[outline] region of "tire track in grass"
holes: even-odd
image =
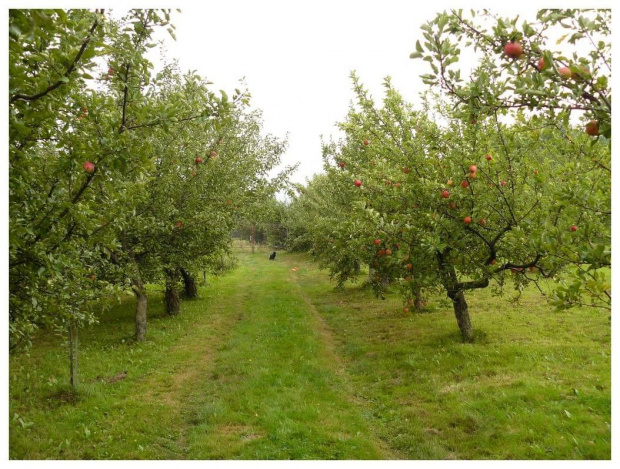
[[[186,433],[187,457],[199,459],[386,459],[393,456],[373,434],[341,373],[340,361],[326,337],[325,327],[317,319],[315,312],[289,274],[288,264],[279,257],[277,262],[267,261],[267,256],[259,252],[254,255],[241,253],[239,257],[247,276],[240,285],[237,295],[223,299],[226,310],[232,309],[243,318],[235,324],[218,351],[210,375],[199,385],[203,398],[192,403],[192,428]]]

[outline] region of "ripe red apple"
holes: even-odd
[[[366,147],[367,146],[369,145],[369,141],[368,140],[364,140],[363,143]]]
[[[89,161],[87,161],[83,163],[83,169],[88,173],[93,173],[95,169],[95,164]]]
[[[570,229],[571,229],[572,233],[573,232],[577,231],[577,227],[576,225],[572,225]]]
[[[492,159],[492,158],[491,154],[487,154],[485,158],[486,158],[487,161],[491,161]]]
[[[470,187],[469,186],[469,182],[466,180],[465,180],[461,183],[461,187],[466,188]]]
[[[483,218],[479,220],[480,225],[485,226],[486,224],[486,220]]]
[[[374,242],[374,244],[378,246],[379,245],[381,244],[381,240],[379,239],[375,239]]]
[[[341,162],[343,161],[339,162],[339,166],[342,168],[346,167],[345,166],[345,162]]]
[[[386,255],[386,251],[385,249],[381,249],[378,251],[378,255],[381,256],[381,257]]]
[[[477,170],[477,166],[475,165],[470,165],[469,169],[470,173],[475,173]]]
[[[216,158],[217,156],[217,152],[214,150],[212,150],[210,155],[212,159],[213,158]]]
[[[470,224],[472,222],[472,218],[470,216],[466,216],[468,217],[465,217],[463,221],[464,221],[465,224]]]
[[[410,276],[406,276],[405,279],[406,281],[410,282],[412,279],[412,277]]]
[[[391,256],[392,254],[392,250],[388,248],[388,249],[385,250],[385,255],[387,256]]]
[[[398,188],[398,186],[399,188],[401,184],[397,182],[398,183],[394,183],[394,187]]]
[[[413,266],[411,263],[407,263],[409,264],[405,264],[407,265],[405,266],[407,270],[412,270]]]
[[[470,172],[468,177],[471,179],[473,179],[477,177],[477,173],[475,172]]]
[[[403,167],[403,171],[406,175],[407,174],[410,172],[410,169],[406,167],[404,169]]]
[[[356,187],[358,187],[362,186],[362,181],[358,179],[354,181],[354,183]]]
[[[195,159],[195,163],[198,164],[202,163],[202,161],[203,161],[201,157],[196,157]]]
[[[112,75],[114,74],[114,70],[111,66],[108,70],[108,75]]]
[[[453,201],[451,204],[450,202],[450,208],[452,209],[456,209],[456,205]]]
[[[592,120],[587,123],[585,127],[585,131],[588,135],[592,136],[596,136],[599,135],[599,128],[598,121],[596,120]]]
[[[497,263],[496,259],[492,259],[490,263],[491,265],[495,265]]]
[[[537,65],[537,69],[540,71],[542,71],[545,67],[546,64],[545,63],[544,57],[540,57],[540,58]]]
[[[502,180],[500,184],[502,185],[500,186],[505,186],[507,184],[506,181]]]
[[[450,197],[450,193],[446,190],[443,190],[441,193],[441,197],[444,198],[448,198]]]
[[[564,79],[568,79],[571,78],[572,74],[572,73],[569,67],[562,67],[558,68],[558,70],[559,75]]]
[[[176,226],[178,227],[182,227],[183,225],[182,221],[177,221]]]
[[[539,173],[539,171],[538,170],[534,170],[533,173],[534,175],[538,175]]]
[[[517,41],[513,41],[515,42],[510,42],[506,44],[504,50],[507,56],[514,59],[518,58],[522,55],[523,51],[521,44]]]

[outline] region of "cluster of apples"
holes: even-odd
[[[558,74],[565,80],[572,79],[576,81],[582,81],[591,77],[591,71],[585,66],[580,67],[581,71],[579,72],[572,70],[567,66],[562,66],[557,69]],[[510,41],[505,46],[504,51],[507,56],[512,59],[518,59],[523,53],[522,45],[517,41]],[[592,120],[585,125],[585,132],[591,136],[599,136],[599,124],[597,120]],[[552,64],[547,64],[543,57],[541,57],[538,62],[536,68],[541,72]]]

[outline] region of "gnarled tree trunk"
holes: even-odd
[[[179,276],[179,269],[175,268],[173,269],[166,269],[166,287],[164,297],[165,308],[167,313],[171,315],[177,315],[180,311],[180,302],[178,290]]]
[[[184,286],[184,294],[186,298],[190,299],[198,297],[198,291],[196,283],[194,277],[188,271],[181,267],[180,272],[183,278]]]
[[[419,286],[415,285],[411,288],[412,295],[414,300],[414,309],[417,311],[421,311],[423,308],[423,302],[422,298],[421,289]]]
[[[453,303],[454,311],[461,334],[464,341],[469,342],[473,342],[473,331],[468,310],[468,307],[463,290],[448,291],[448,296],[452,299]]]
[[[135,339],[140,342],[145,341],[146,340],[147,324],[147,311],[148,299],[146,293],[146,289],[140,279],[132,279],[132,290],[135,295],[137,300],[135,316]]]

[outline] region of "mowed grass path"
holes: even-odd
[[[586,309],[554,314],[534,293],[524,295],[520,306],[492,297],[487,290],[468,297],[478,340],[473,344],[461,344],[450,305],[441,297],[432,297],[425,313],[403,314],[400,300],[393,294],[384,302],[354,284],[339,292],[306,256],[279,253],[276,262],[267,260],[267,252],[239,252],[240,267],[200,289],[201,299],[184,303],[179,317],[169,317],[162,312],[161,293],[152,293],[147,343],[132,343],[134,301],[130,298],[103,314],[101,324],[81,332],[81,386],[77,397],[66,390],[67,352],[56,336],[41,335],[30,354],[10,357],[10,458],[181,459],[530,459],[610,459],[611,445],[610,315]]]

